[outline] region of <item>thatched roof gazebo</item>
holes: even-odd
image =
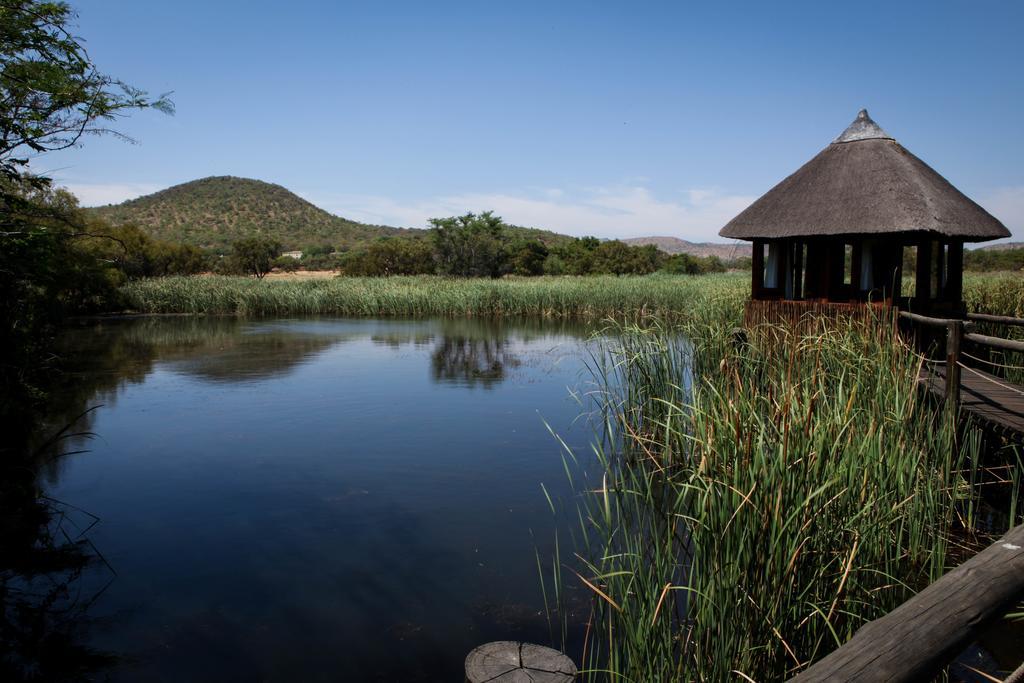
[[[784,318],[792,321],[807,312],[835,313],[872,303],[949,316],[963,315],[962,288],[963,244],[1010,236],[1004,225],[902,146],[861,110],[852,124],[824,150],[749,206],[720,231],[720,236],[753,241],[753,269],[751,299],[747,312],[748,321]],[[916,277],[913,298],[902,296],[904,248],[916,248]]]

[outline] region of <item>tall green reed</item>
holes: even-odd
[[[746,677],[772,681],[790,676],[845,641],[863,623],[884,614],[942,573],[948,562],[953,525],[972,516],[968,462],[976,444],[959,438],[952,417],[925,404],[916,387],[919,359],[897,339],[891,325],[833,325],[800,334],[778,329],[755,330],[745,344],[731,336],[736,311],[707,305],[679,325],[623,326],[593,359],[602,392],[605,432],[593,467],[568,467],[580,496],[577,557],[565,563],[579,574],[573,578],[594,594],[583,665],[592,680],[663,681]]]

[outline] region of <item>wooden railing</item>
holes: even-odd
[[[945,398],[954,405],[959,404],[961,380],[961,350],[965,341],[981,347],[993,348],[1006,351],[1024,352],[1024,342],[974,333],[977,323],[985,323],[1024,327],[1024,319],[1020,318],[982,314],[968,314],[966,319],[935,318],[904,311],[900,311],[899,318],[925,327],[945,328]]]
[[[888,614],[861,627],[847,643],[797,676],[798,683],[815,683],[819,681],[906,681],[931,680],[990,623],[1002,616],[1024,598],[1024,524],[1011,530],[1001,539],[948,573]],[[980,314],[967,315],[967,320],[931,317],[903,311],[899,313],[900,319],[922,327],[945,331],[945,397],[955,405],[959,404],[963,343],[1009,351],[1024,352],[1024,342],[979,334],[974,331],[978,323],[1024,327],[1024,319]]]
[[[930,680],[975,639],[984,627],[1010,610],[1024,595],[1024,525],[1020,525],[972,558],[946,574],[890,613],[861,627],[847,643],[794,678],[798,683],[814,683],[820,681],[911,681]]]

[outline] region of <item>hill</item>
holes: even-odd
[[[281,242],[284,249],[299,249],[312,245],[328,245],[338,249],[348,249],[380,236],[417,232],[406,229],[364,224],[333,215],[296,195],[282,186],[257,180],[219,175],[188,182],[120,204],[93,208],[87,210],[114,224],[135,223],[157,238],[209,248],[225,247],[240,238],[254,234],[269,235]]]
[[[977,250],[992,251],[999,251],[1020,249],[1024,249],[1024,242],[1005,242],[1001,243],[977,247]]]
[[[334,215],[305,200],[282,186],[257,180],[230,176],[215,176],[187,182],[119,204],[85,209],[113,224],[134,223],[156,238],[207,248],[222,249],[241,238],[257,234],[270,236],[279,241],[285,250],[299,250],[314,246],[328,246],[341,252],[357,248],[381,236],[421,237],[427,230],[364,224]],[[697,256],[715,255],[726,261],[750,255],[749,244],[694,243],[673,237],[645,237],[622,240],[631,245],[653,244],[668,254],[686,253]],[[514,237],[539,240],[551,248],[572,241],[573,237],[551,231],[510,225],[507,230]]]
[[[660,250],[669,254],[675,254],[684,253],[689,255],[701,257],[716,256],[724,261],[751,256],[751,245],[743,242],[729,243],[712,243],[708,242],[696,243],[670,236],[653,236],[625,239],[621,241],[635,246],[654,245]]]

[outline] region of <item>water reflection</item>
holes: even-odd
[[[588,330],[576,323],[565,321],[453,319],[434,322],[434,329],[425,329],[420,326],[404,328],[400,326],[374,335],[371,340],[376,344],[397,350],[407,346],[415,348],[433,347],[431,355],[431,377],[436,382],[468,387],[490,388],[506,379],[511,371],[521,366],[523,361],[515,351],[516,343],[529,344],[540,339],[564,335],[585,336]]]
[[[434,380],[440,382],[453,382],[470,386],[478,385],[488,388],[505,379],[507,368],[519,367],[520,361],[509,349],[507,340],[496,339],[444,336],[438,343],[431,357]]]
[[[473,321],[317,320],[242,321],[230,318],[146,318],[82,323],[62,340],[69,375],[48,419],[49,434],[87,410],[76,430],[100,432],[92,443],[82,436],[62,440],[63,449],[90,451],[69,459],[39,458],[27,500],[45,501],[48,494],[100,516],[100,524],[83,537],[71,521],[86,529],[91,519],[66,507],[48,514],[7,496],[1,503],[5,512],[23,506],[22,546],[44,546],[49,538],[83,554],[76,565],[61,566],[47,584],[59,594],[88,596],[62,605],[60,615],[37,615],[3,628],[43,633],[39,622],[64,625],[47,643],[78,643],[82,652],[47,650],[23,637],[6,641],[0,660],[23,647],[81,669],[117,661],[110,651],[129,655],[110,676],[126,680],[268,679],[425,680],[457,678],[462,656],[479,641],[510,637],[544,641],[548,634],[539,603],[532,529],[549,529],[551,516],[538,484],[563,481],[558,449],[542,422],[569,427],[579,413],[565,391],[582,369],[576,359],[587,329],[565,324]],[[103,592],[113,575],[88,538],[117,566],[116,581]],[[32,597],[53,606],[54,596],[40,589]],[[97,613],[105,625],[99,636],[91,625]],[[0,668],[0,680],[19,679]]]

